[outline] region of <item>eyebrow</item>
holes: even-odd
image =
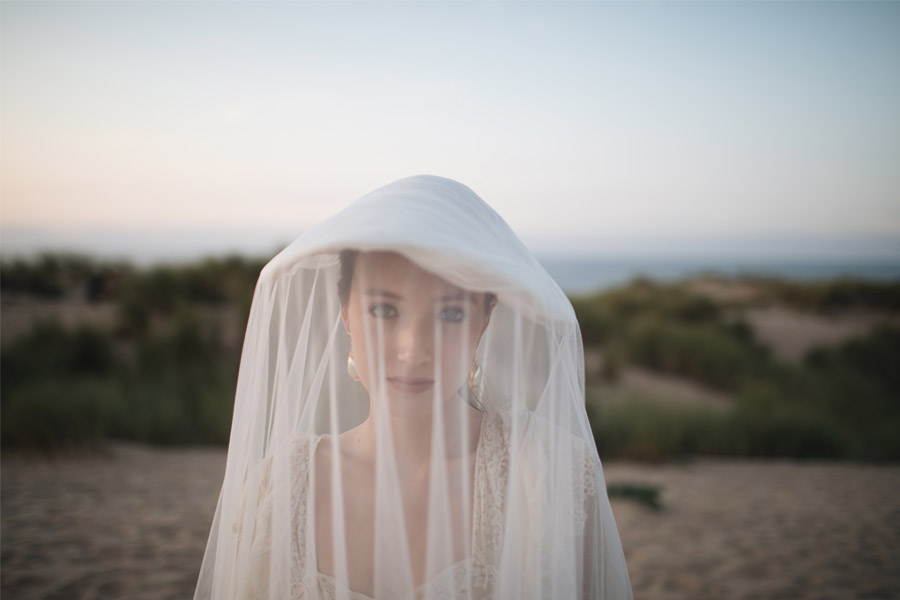
[[[386,297],[388,298],[402,300],[402,296],[395,293],[383,290],[376,289],[372,288],[365,291],[365,295],[370,295]]]
[[[439,297],[435,299],[435,302],[442,302],[466,300],[467,299],[471,302],[475,303],[475,298],[473,294],[469,294],[465,292],[458,292]],[[393,292],[372,288],[365,291],[366,295],[383,297],[398,300],[403,300],[402,296]]]

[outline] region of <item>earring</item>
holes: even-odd
[[[483,377],[483,372],[481,366],[474,360],[469,374],[468,385],[471,390],[477,389],[481,384]]]
[[[347,368],[348,374],[352,380],[356,381],[360,381],[359,373],[353,356],[351,351],[348,356],[347,363]]]

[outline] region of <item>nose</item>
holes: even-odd
[[[434,352],[435,330],[435,323],[429,319],[414,319],[401,324],[396,333],[395,347],[397,359],[403,364],[409,368],[419,367],[432,361]]]

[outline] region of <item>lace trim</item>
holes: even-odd
[[[583,466],[583,475],[581,483],[582,489],[580,490],[576,489],[576,498],[581,497],[584,501],[574,503],[576,531],[583,530],[586,524],[588,516],[586,509],[589,499],[597,495],[597,486],[595,469],[599,462],[589,445],[585,443]]]
[[[499,564],[502,550],[502,538],[504,526],[504,512],[509,471],[509,447],[508,430],[504,420],[499,414],[487,414],[484,420],[479,459],[476,464],[474,479],[476,483],[473,505],[473,559],[480,565],[484,565],[478,574],[479,580],[474,582],[479,588],[488,589],[492,586],[496,573],[495,565]]]
[[[592,450],[586,443],[585,459],[584,472],[584,490],[586,497],[590,497],[596,495],[598,491],[597,484],[597,473],[601,472],[601,467],[599,459]]]
[[[314,573],[310,573],[307,562],[303,557],[314,556],[314,542],[309,539],[314,530],[312,521],[314,510],[308,510],[308,502],[311,495],[307,492],[312,489],[310,478],[310,463],[321,438],[317,437],[309,441],[299,442],[292,448],[291,459],[292,470],[296,474],[291,491],[291,506],[292,514],[304,520],[302,524],[298,522],[294,522],[295,542],[293,552],[291,586],[291,598],[304,598],[303,591],[313,589],[316,584]]]
[[[450,567],[412,592],[407,598],[418,600],[427,594],[429,598],[450,599],[489,596],[496,582],[503,549],[506,497],[509,480],[509,458],[511,450],[511,421],[500,414],[487,414],[484,418],[475,468],[473,498],[473,535],[471,557]],[[345,588],[339,589],[334,578],[317,570],[314,559],[309,559],[315,542],[309,538],[314,532],[313,511],[309,506],[311,461],[320,438],[294,441],[290,450],[289,467],[292,474],[291,511],[296,518],[291,561],[293,566],[290,585],[292,598],[305,598],[317,591],[319,597],[328,599],[342,597],[351,600],[372,600],[368,595]],[[583,476],[575,479],[574,498],[582,497],[584,501],[574,503],[576,527],[583,528],[588,517],[586,510],[588,499],[598,493],[599,460],[589,443],[583,442]],[[270,460],[261,473],[260,498],[270,491],[272,465]]]

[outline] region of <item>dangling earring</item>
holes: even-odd
[[[351,351],[348,356],[347,363],[347,368],[348,374],[352,380],[356,381],[360,381],[359,373],[353,356]]]
[[[469,374],[468,385],[470,390],[474,390],[478,388],[481,384],[483,376],[483,372],[481,367],[476,360],[473,359],[473,363]]]

